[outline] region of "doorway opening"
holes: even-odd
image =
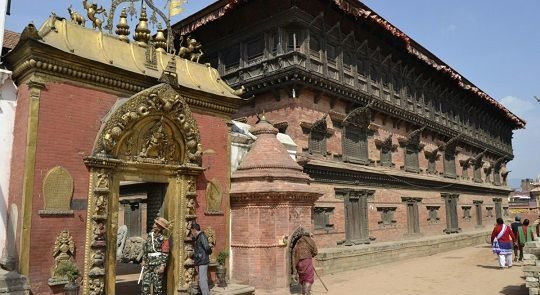
[[[119,189],[118,210],[118,223],[116,256],[115,291],[116,294],[139,294],[141,285],[137,283],[140,277],[143,245],[153,224],[156,217],[160,216],[164,216],[164,200],[168,185],[163,183],[132,181],[120,181]]]

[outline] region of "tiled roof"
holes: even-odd
[[[3,45],[4,48],[13,49],[16,45],[18,42],[20,38],[20,34],[9,30],[4,30],[4,34]]]

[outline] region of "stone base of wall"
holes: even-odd
[[[528,242],[525,244],[522,270],[524,274],[526,285],[529,291],[529,295],[540,295],[540,241],[534,241],[532,242]]]
[[[30,287],[26,278],[26,277],[21,275],[14,271],[6,271],[0,268],[0,294],[23,295],[30,295]]]
[[[370,245],[362,245],[346,247],[327,248],[319,249],[319,253],[316,258],[316,267],[320,275],[325,274],[330,274],[378,265],[411,258],[427,256],[443,252],[470,246],[482,244],[486,244],[486,240],[492,232],[483,230],[482,231],[438,236],[413,240],[392,242],[379,243]]]

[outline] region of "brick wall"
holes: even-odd
[[[39,216],[38,211],[43,209],[42,185],[44,176],[51,168],[60,165],[69,171],[74,181],[73,199],[87,200],[89,173],[82,158],[91,154],[93,145],[101,124],[101,119],[106,115],[117,99],[115,95],[72,85],[51,83],[41,93],[40,101],[33,200],[31,232],[31,253],[29,277],[33,294],[46,294],[62,292],[61,288],[50,288],[46,282],[51,276],[51,269],[54,260],[51,253],[56,237],[62,230],[67,229],[72,235],[76,245],[75,261],[83,270],[86,210],[76,210],[72,216]],[[210,115],[193,113],[201,134],[202,149],[214,151],[203,157],[203,167],[207,168],[197,181],[198,221],[204,229],[211,226],[215,229],[217,241],[216,252],[226,247],[227,236],[225,215],[205,215],[206,203],[205,191],[207,182],[212,179],[220,186],[222,194],[222,211],[227,213],[229,180],[228,137],[226,119],[213,117]],[[25,85],[19,90],[19,104],[16,121],[13,166],[14,172],[11,179],[12,192],[10,202],[20,207],[24,166],[24,159],[29,95]]]
[[[54,83],[47,85],[45,90],[41,91],[37,141],[34,194],[33,199],[31,234],[31,253],[29,278],[31,283],[33,294],[49,294],[51,290],[47,283],[47,279],[51,276],[51,269],[53,265],[52,248],[57,235],[65,228],[72,234],[76,247],[75,259],[80,269],[83,269],[86,217],[86,210],[76,210],[73,216],[52,217],[42,217],[36,212],[43,209],[43,199],[42,188],[43,178],[50,169],[58,165],[68,169],[74,181],[73,199],[87,199],[89,174],[83,161],[83,157],[91,154],[93,145],[101,124],[100,120],[104,117],[117,98],[115,95],[71,85]],[[26,95],[22,100],[28,100]]]

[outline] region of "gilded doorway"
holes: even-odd
[[[120,181],[147,182],[167,184],[161,211],[163,216],[172,223],[169,232],[171,243],[170,255],[167,266],[167,294],[179,294],[186,293],[193,278],[194,269],[190,255],[191,241],[188,237],[190,224],[195,220],[194,203],[196,198],[195,185],[197,176],[202,172],[200,136],[197,125],[185,100],[174,88],[167,84],[159,84],[124,100],[119,100],[105,119],[94,145],[92,156],[85,158],[85,163],[90,171],[87,217],[86,224],[85,261],[83,280],[83,295],[115,294],[116,254],[120,192]]]

